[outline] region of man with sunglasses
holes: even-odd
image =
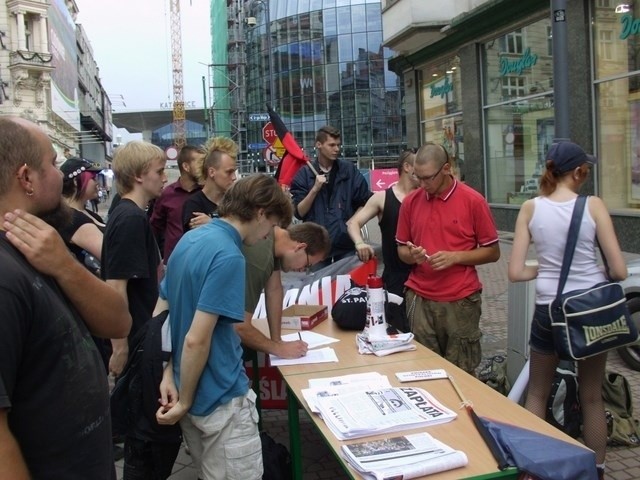
[[[413,267],[407,281],[406,306],[409,325],[417,340],[472,375],[481,359],[480,331],[481,299],[482,287],[475,266],[497,261],[500,256],[497,231],[488,204],[483,196],[454,177],[448,153],[441,145],[428,143],[418,150],[414,164],[414,174],[421,187],[406,198],[401,206],[396,237],[400,259]]]
[[[331,249],[331,244],[328,231],[322,226],[312,222],[299,223],[285,228],[275,227],[272,235],[255,245],[243,247],[246,263],[245,300],[245,321],[234,326],[244,346],[254,350],[276,355],[282,358],[299,358],[305,355],[308,349],[306,342],[299,340],[287,342],[281,340],[281,324],[284,294],[280,272],[298,271],[302,272],[309,269],[326,257]],[[270,339],[253,326],[251,321],[264,289]]]

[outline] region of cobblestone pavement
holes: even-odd
[[[501,259],[495,263],[478,267],[483,284],[483,312],[480,324],[484,334],[483,341],[483,356],[487,358],[497,354],[506,354],[507,340],[507,315],[508,293],[507,264],[511,249],[512,234],[508,233],[501,233]],[[304,411],[300,414],[304,476],[304,480],[337,479],[351,478],[345,474]],[[609,447],[607,455],[607,479],[616,480],[631,480],[640,478],[640,449],[623,447]],[[289,442],[286,410],[263,410],[263,426],[276,440],[288,446]],[[634,395],[634,410],[636,417],[640,416],[640,405],[638,401],[640,390],[640,373],[627,368],[616,352],[609,354],[608,369],[621,373],[627,377]],[[171,480],[195,480],[196,476],[189,456],[182,450],[175,466]],[[375,242],[377,238],[375,228],[370,228],[371,239]],[[121,462],[118,462],[118,478],[121,478]],[[625,254],[628,259],[637,258],[639,255]]]

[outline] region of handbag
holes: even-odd
[[[579,360],[638,341],[638,331],[628,311],[624,290],[619,283],[606,281],[589,288],[562,293],[568,276],[578,237],[587,197],[580,195],[576,200],[570,224],[556,297],[549,305],[554,346],[559,358],[567,360]],[[606,267],[606,257],[602,255]]]

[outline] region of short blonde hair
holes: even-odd
[[[142,141],[131,141],[126,144],[118,148],[115,152],[112,165],[119,195],[124,195],[130,193],[134,187],[136,177],[140,176],[148,171],[153,160],[165,160],[165,154],[160,148],[150,143]]]

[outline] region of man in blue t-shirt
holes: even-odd
[[[260,438],[254,391],[249,389],[249,381],[244,371],[240,339],[233,326],[244,319],[245,261],[241,248],[242,244],[251,245],[267,237],[276,225],[290,223],[292,215],[291,202],[271,176],[259,174],[241,179],[228,190],[219,207],[220,218],[185,234],[179,242],[170,257],[165,278],[162,282],[160,296],[169,302],[172,348],[171,368],[166,369],[161,388],[161,406],[157,415],[159,424],[173,424],[179,421],[200,477],[205,480],[235,478],[260,479],[263,473]]]

